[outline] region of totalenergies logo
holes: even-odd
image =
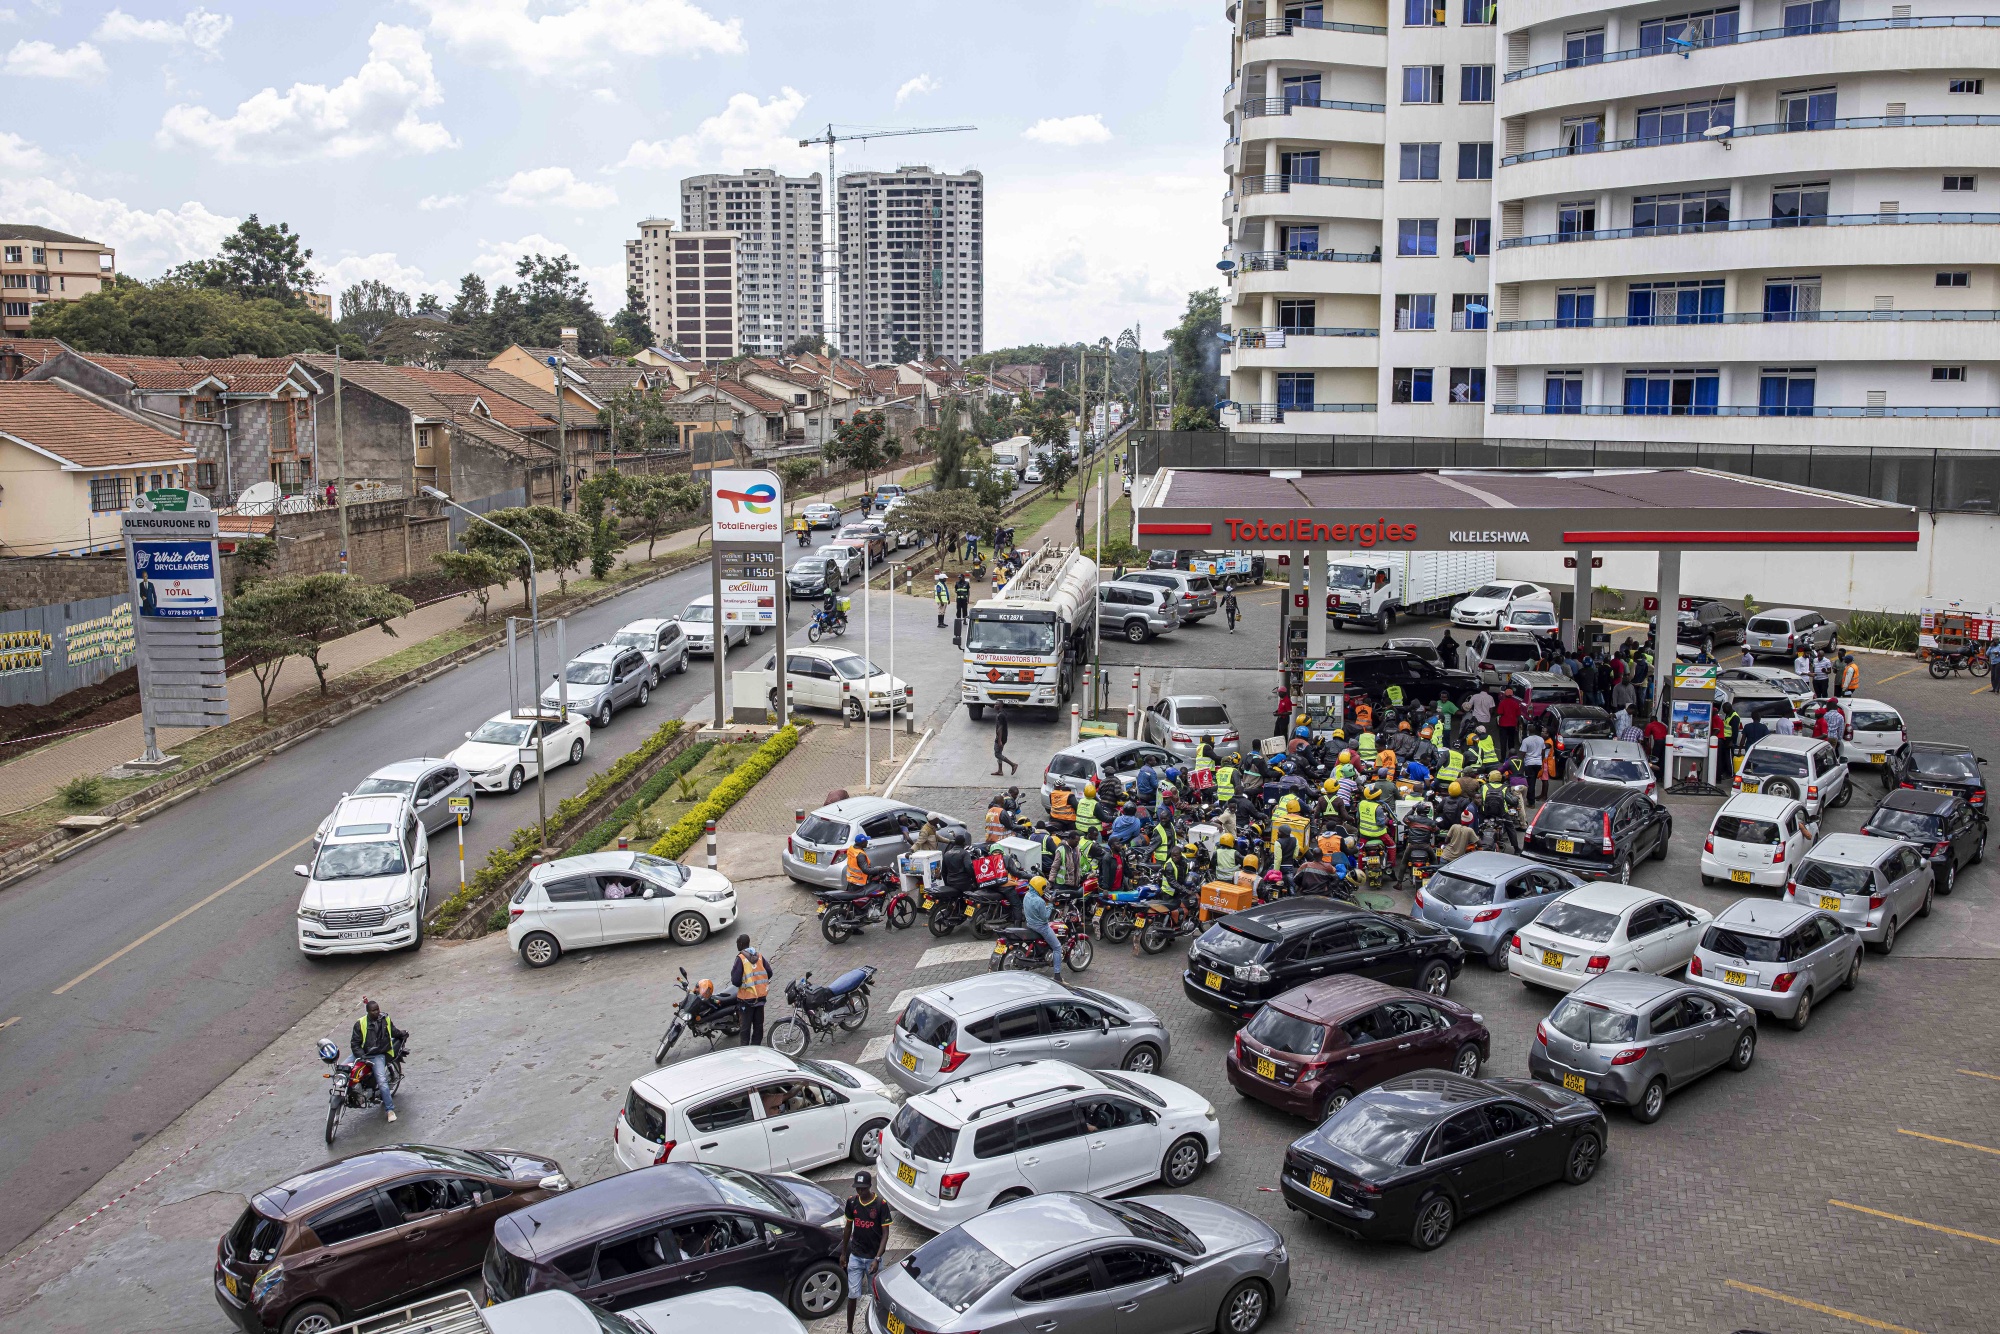
[[[732,506],[732,512],[741,513],[746,510],[753,514],[768,514],[777,495],[776,489],[768,484],[758,483],[742,491],[718,488],[715,492],[717,500],[728,500]]]

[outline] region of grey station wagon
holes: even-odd
[[[913,998],[897,1019],[884,1059],[893,1080],[915,1093],[1025,1060],[1058,1059],[1089,1068],[1122,1068],[1148,1074],[1160,1071],[1170,1047],[1169,1033],[1157,1013],[1139,1003],[1094,990],[1066,986],[1035,974],[996,972],[934,987]]]

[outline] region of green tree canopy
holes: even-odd
[[[902,448],[888,433],[885,415],[879,411],[856,414],[852,420],[839,426],[833,438],[822,447],[822,455],[835,465],[851,468],[863,474],[864,486],[872,486],[872,473],[901,456]]]
[[[377,279],[366,279],[343,290],[339,298],[337,328],[366,344],[371,343],[391,321],[409,318],[414,311],[409,295]]]
[[[233,598],[225,621],[238,620],[238,644],[252,643],[271,653],[305,657],[316,674],[322,696],[327,695],[327,664],[320,655],[330,641],[374,625],[393,636],[392,619],[412,611],[412,601],[387,589],[338,573],[318,573],[259,580]]]
[[[1181,322],[1168,331],[1175,378],[1172,430],[1214,430],[1218,424],[1213,404],[1227,395],[1219,371],[1220,352],[1221,300],[1215,287],[1191,292]]]
[[[328,351],[341,341],[332,324],[302,306],[268,298],[248,298],[218,288],[190,288],[165,284],[147,285],[122,277],[105,289],[72,303],[49,303],[39,307],[31,328],[32,336],[56,338],[87,352],[183,357],[226,357],[240,353],[277,357],[310,350]],[[350,356],[366,355],[360,343],[342,344]]]

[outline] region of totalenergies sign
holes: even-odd
[[[1350,543],[1363,548],[1370,548],[1381,543],[1414,542],[1418,539],[1418,525],[1393,523],[1382,517],[1372,522],[1351,524],[1341,523],[1327,524],[1305,519],[1275,521],[1227,519],[1222,520],[1233,542],[1312,543]]]
[[[714,538],[719,541],[746,543],[784,541],[781,482],[775,473],[767,470],[718,470],[711,473],[711,519]]]

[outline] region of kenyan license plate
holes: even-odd
[[[1818,905],[1822,910],[1831,911],[1840,911],[1844,900],[1839,896],[1820,895],[1818,899]]]
[[[823,902],[816,905],[816,913],[823,916],[827,911],[828,905]]]
[[[1767,649],[1773,647],[1773,640],[1769,638],[1763,638],[1759,640],[1759,646]]]
[[[337,931],[336,938],[345,940],[363,938],[369,936],[371,932],[364,930]]]
[[[1315,1172],[1310,1175],[1308,1185],[1309,1190],[1326,1198],[1332,1198],[1332,1181],[1327,1175]]]
[[[1576,844],[1574,840],[1564,839],[1558,839],[1555,845],[1557,853],[1572,854],[1576,851]]]
[[[1544,967],[1559,969],[1563,966],[1565,956],[1561,953],[1545,949],[1541,951],[1541,960]]]
[[[1212,990],[1220,991],[1222,987],[1222,978],[1214,972],[1205,972],[1205,985]]]
[[[885,1316],[884,1324],[887,1334],[905,1334],[906,1330],[905,1322],[891,1312]]]
[[[915,1071],[917,1064],[917,1059],[914,1053],[904,1052],[899,1055],[899,1061],[906,1070]]]
[[[1744,986],[1748,984],[1747,974],[1735,971],[1724,970],[1724,980],[1726,985],[1739,986]]]
[[[964,915],[967,917],[972,917],[976,915],[976,907],[973,905],[966,905],[964,909]]]
[[[801,854],[802,859],[806,864],[813,865],[818,864],[819,854],[814,851],[802,851]]]
[[[232,1275],[224,1275],[224,1284],[232,1296],[241,1296],[239,1279]]]
[[[1752,874],[1749,870],[1734,869],[1730,871],[1731,881],[1738,883],[1750,883],[1753,878]]]
[[[1584,1076],[1579,1074],[1567,1073],[1562,1076],[1563,1087],[1569,1091],[1581,1093],[1586,1092],[1586,1082]]]
[[[1885,763],[1887,758],[1885,753],[1870,753],[1870,763],[1880,765]]]
[[[898,1180],[905,1185],[913,1187],[916,1183],[916,1174],[913,1165],[898,1163],[896,1170]]]
[[[1276,1079],[1276,1067],[1274,1061],[1260,1057],[1256,1063],[1256,1069],[1259,1076],[1268,1079]]]
[[[922,906],[926,911],[934,907],[934,902],[932,898],[926,896],[921,900]]]

